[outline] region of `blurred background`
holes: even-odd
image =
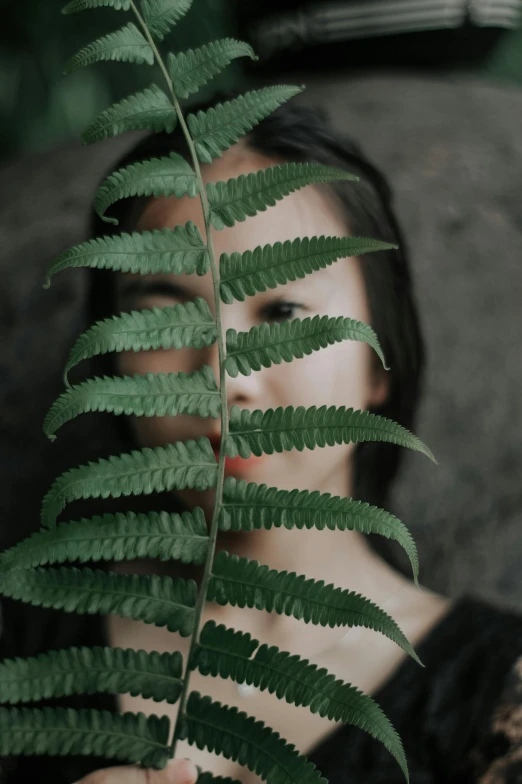
[[[274,75],[289,70],[362,69],[379,67],[482,74],[484,78],[519,84],[522,80],[522,27],[519,0],[318,0],[314,2],[299,0],[197,0],[197,10],[188,14],[172,32],[169,41],[173,49],[190,48],[217,37],[236,35],[251,42],[262,61],[249,71]],[[120,14],[109,9],[72,16],[59,13],[66,0],[2,0],[2,24],[0,28],[0,157],[5,160],[26,151],[41,149],[80,134],[97,114],[132,90],[145,87],[157,78],[154,69],[129,69],[117,64],[94,65],[63,78],[63,65],[79,48],[121,23]],[[240,86],[245,77],[241,63],[234,63],[220,80],[222,86]]]
[[[230,87],[241,89],[267,83],[304,83],[308,89],[295,100],[325,109],[338,129],[353,137],[390,180],[411,251],[413,274],[428,350],[426,390],[415,433],[435,452],[439,466],[408,452],[389,508],[411,529],[419,547],[422,583],[453,596],[467,592],[522,609],[522,448],[521,361],[522,303],[522,0],[238,0],[196,0],[193,8],[165,40],[170,50],[180,51],[229,34],[250,41],[261,59],[254,64],[237,61],[207,88]],[[37,528],[41,501],[55,477],[72,466],[106,454],[110,417],[80,418],[69,424],[52,447],[42,434],[43,417],[63,389],[62,369],[73,342],[85,326],[86,280],[80,269],[60,274],[48,292],[42,290],[43,272],[55,256],[88,236],[88,207],[100,179],[135,138],[133,134],[83,148],[78,136],[110,104],[160,79],[154,70],[114,62],[92,66],[62,78],[65,62],[83,45],[121,25],[121,13],[106,9],[70,16],[59,14],[66,0],[2,0],[0,55],[0,459],[4,488],[0,496],[0,550]]]

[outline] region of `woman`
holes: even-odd
[[[522,752],[517,735],[516,712],[521,710],[522,619],[468,598],[454,601],[415,586],[383,539],[350,532],[275,529],[219,535],[215,548],[359,592],[387,611],[409,638],[426,668],[421,668],[385,637],[365,630],[316,627],[284,616],[207,603],[202,618],[247,631],[259,640],[305,657],[375,697],[402,737],[413,782],[505,782],[517,780]],[[353,144],[335,135],[324,119],[309,110],[285,104],[221,157],[201,169],[206,182],[223,180],[286,161],[311,161],[344,168],[361,176],[358,185],[306,186],[264,212],[213,235],[216,256],[302,236],[354,234],[397,242],[402,250],[345,259],[310,275],[222,308],[223,328],[245,331],[256,324],[317,315],[347,316],[373,325],[391,371],[385,372],[367,344],[349,340],[296,360],[227,381],[228,405],[251,409],[293,405],[343,405],[384,415],[412,430],[422,381],[423,349],[403,239],[392,211],[387,183]],[[207,679],[194,671],[190,688],[257,716],[310,758],[332,784],[404,781],[396,762],[378,741],[350,726],[336,726],[305,708],[290,705],[265,692],[242,689],[229,680]],[[282,453],[226,463],[227,475],[288,490],[297,488],[353,497],[383,507],[404,450],[377,442]],[[115,312],[169,305],[204,296],[213,310],[212,276],[139,276],[92,272],[92,316],[97,320]],[[204,231],[199,200],[162,198],[120,201],[110,212],[121,220],[116,232],[160,229],[193,221]],[[191,372],[206,364],[217,371],[217,347],[105,355],[96,373]],[[188,641],[159,628],[113,616],[99,620],[82,619],[91,643],[188,653]],[[219,447],[219,421],[184,415],[172,418],[117,418],[123,434],[134,446],[152,446],[206,435]],[[258,778],[232,761],[178,742],[176,756],[188,757],[205,770],[250,784]],[[186,149],[179,131],[149,137],[117,165]],[[116,572],[169,573],[201,580],[201,567],[143,561],[111,564],[106,567]],[[113,699],[103,695],[103,707],[176,716],[177,708],[125,695]],[[208,521],[213,509],[213,492],[184,491],[160,499],[157,508],[202,506]],[[121,775],[144,776],[144,772],[119,766],[86,776],[82,784],[118,784]],[[151,779],[159,783],[183,773],[174,766]],[[95,220],[94,235],[108,235],[109,227]]]

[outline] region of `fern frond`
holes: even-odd
[[[72,0],[61,11],[62,14],[69,14],[85,10],[94,9],[100,7],[109,7],[115,10],[121,10],[128,11],[130,8],[130,0]]]
[[[225,367],[228,374],[234,378],[240,373],[247,376],[254,372],[282,362],[290,362],[325,347],[344,340],[353,340],[367,343],[375,350],[387,370],[384,358],[376,333],[370,326],[364,323],[350,318],[321,316],[303,319],[297,318],[278,323],[265,323],[253,327],[247,332],[237,332],[233,329],[227,330]]]
[[[100,497],[104,498],[146,494],[186,488],[205,490],[214,487],[217,476],[217,461],[209,438],[202,437],[195,441],[177,442],[163,447],[145,448],[94,462],[69,470],[55,481],[43,501],[41,517],[43,527],[52,527],[66,504],[74,500]]]
[[[159,717],[155,715],[147,716],[141,712],[136,714],[129,712],[120,715],[104,710],[42,707],[42,709],[23,707],[19,708],[0,708],[0,756],[21,755],[25,756],[46,754],[53,756],[78,755],[91,755],[120,760],[132,764],[140,762],[145,767],[161,769],[167,764],[169,756],[167,744],[170,730],[170,719],[166,716]]]
[[[302,91],[301,87],[282,85],[276,85],[248,92],[232,100],[221,103],[207,110],[187,115],[187,122],[199,160],[204,163],[211,163],[214,158],[218,157],[242,136],[252,129],[262,120],[284,103]]]
[[[128,131],[148,129],[157,133],[163,131],[171,134],[177,124],[177,114],[168,97],[157,85],[153,84],[142,92],[130,96],[115,104],[100,114],[94,123],[90,125],[81,137],[84,144],[88,145]]]
[[[294,745],[287,742],[276,732],[262,722],[239,711],[237,707],[230,707],[213,700],[209,696],[202,697],[198,691],[192,691],[188,699],[186,715],[179,729],[177,737],[200,749],[206,749],[238,762],[245,766],[269,784],[328,784],[327,780],[321,776],[317,768],[304,756],[298,753]]]
[[[184,226],[177,226],[173,229],[156,229],[151,231],[124,233],[118,236],[96,238],[72,247],[58,256],[49,267],[46,274],[45,288],[49,287],[51,277],[68,268],[84,267],[104,269],[110,269],[114,271],[147,274],[192,274],[196,272],[200,277],[208,272],[210,263],[207,249],[196,225],[191,220]]]
[[[226,441],[226,454],[231,457],[239,456],[246,458],[252,455],[270,454],[295,448],[299,451],[336,444],[369,441],[381,441],[394,443],[421,452],[436,462],[431,452],[423,442],[404,427],[385,417],[352,408],[330,406],[312,407],[307,408],[303,406],[251,411],[232,406],[230,414],[230,434]]]
[[[152,48],[135,24],[131,22],[119,30],[99,38],[82,49],[69,60],[62,75],[66,75],[73,72],[81,67],[87,66],[100,61],[114,61],[153,65],[155,60]]]
[[[215,776],[210,772],[206,771],[203,773],[200,766],[196,766],[199,774],[197,779],[196,784],[242,784],[239,780],[232,779],[231,777]]]
[[[104,647],[72,647],[68,649],[55,650],[32,657],[3,660],[0,664],[0,703],[14,704],[81,694],[103,693],[140,695],[145,698],[175,704],[181,692],[182,684],[182,656],[180,652],[162,653],[140,650]]]
[[[305,659],[280,650],[275,646],[262,645],[248,633],[228,628],[222,624],[218,626],[214,621],[208,621],[203,628],[190,665],[191,669],[197,669],[204,675],[231,679],[237,683],[253,685],[297,706],[307,706],[312,713],[358,727],[383,743],[396,759],[406,775],[407,766],[400,738],[387,717],[375,701],[355,687]]]
[[[230,305],[234,300],[244,301],[246,296],[250,296],[304,277],[313,272],[326,267],[339,259],[392,249],[398,246],[376,240],[349,236],[344,237],[324,236],[318,237],[307,237],[261,246],[243,253],[222,254],[220,258],[220,295],[223,302]]]
[[[105,211],[118,200],[134,196],[173,196],[180,197],[186,195],[193,199],[198,193],[198,183],[196,175],[186,160],[179,154],[171,152],[168,157],[156,158],[141,162],[135,163],[120,169],[109,176],[97,192],[94,201],[94,208],[101,219],[108,223],[118,225],[118,219],[105,216]]]
[[[0,569],[4,571],[12,569],[22,569],[71,561],[111,561],[132,560],[140,558],[158,558],[162,561],[177,559],[185,563],[203,564],[208,548],[207,526],[203,510],[196,507],[190,511],[180,513],[150,512],[146,514],[124,513],[108,514],[78,521],[60,523],[53,528],[36,532],[0,555]]]
[[[217,339],[217,326],[206,301],[198,296],[194,301],[163,308],[156,308],[122,314],[98,322],[80,336],[71,351],[65,370],[65,375],[82,360],[101,354],[112,352],[135,351],[192,347],[196,349],[212,345]]]
[[[35,605],[84,614],[116,615],[143,621],[159,627],[166,626],[169,631],[177,631],[182,636],[189,636],[193,630],[197,587],[195,581],[154,575],[120,574],[87,568],[80,569],[73,567],[39,568],[7,571],[0,574],[0,594]]]
[[[232,226],[238,221],[244,221],[247,216],[252,216],[274,205],[285,196],[307,185],[317,183],[326,183],[338,180],[358,181],[357,177],[343,170],[312,163],[286,163],[281,165],[277,165],[248,174],[215,183],[211,182],[206,185],[212,225],[218,230]]]
[[[177,97],[183,99],[196,92],[218,74],[236,58],[247,56],[254,60],[258,59],[255,55],[251,46],[246,43],[230,38],[213,41],[196,49],[192,49],[176,54],[169,54],[167,60],[167,66]]]
[[[408,555],[412,567],[414,580],[418,581],[419,560],[414,539],[404,524],[389,512],[361,501],[317,491],[297,490],[289,491],[245,481],[229,476],[224,479],[223,500],[219,515],[219,530],[224,531],[248,531],[278,527],[305,529],[356,530],[364,534],[378,534],[398,542]]]
[[[192,4],[192,0],[142,0],[141,6],[144,19],[151,35],[159,41],[163,40],[166,34],[168,34],[173,26],[188,12]]]
[[[343,589],[291,572],[274,570],[254,560],[239,557],[222,550],[215,557],[212,568],[212,576],[209,582],[208,598],[220,604],[260,609],[293,617],[304,622],[325,626],[362,626],[382,633],[398,645],[420,664],[419,660],[411,645],[394,620],[376,605],[356,592]]]
[[[52,441],[56,439],[55,432],[67,422],[81,414],[92,411],[106,411],[116,415],[153,416],[173,416],[184,414],[216,418],[221,414],[221,399],[212,368],[204,365],[201,369],[190,374],[182,373],[164,373],[117,377],[95,377],[69,389],[56,400],[44,420],[44,432]]]

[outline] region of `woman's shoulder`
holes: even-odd
[[[450,611],[417,646],[417,652],[425,667],[421,668],[412,660],[407,660],[374,696],[401,737],[410,769],[411,781],[426,784],[454,783],[463,784],[499,784],[522,780],[522,614],[476,598],[465,596],[455,602]],[[332,784],[346,783],[346,771],[350,771],[352,784],[398,784],[403,778],[396,762],[380,743],[355,727],[343,726],[309,755]]]

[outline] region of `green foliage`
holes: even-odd
[[[155,132],[165,131],[171,133],[177,125],[177,115],[166,94],[153,83],[150,87],[141,92],[124,99],[103,112],[97,119],[82,135],[83,144],[92,144],[109,137],[118,135],[127,131],[149,129]]]
[[[175,514],[150,512],[146,514],[124,513],[108,514],[78,521],[64,522],[48,530],[42,530],[22,541],[0,556],[1,570],[21,569],[70,561],[117,561],[141,558],[157,558],[163,561],[177,559],[185,563],[201,564],[205,559],[208,547],[208,535],[203,511],[197,507],[190,512]]]
[[[250,174],[215,183],[207,183],[207,194],[210,206],[210,217],[213,225],[217,230],[233,226],[236,221],[244,221],[247,216],[253,216],[273,205],[287,195],[310,184],[327,183],[337,180],[355,181],[359,178],[349,173],[323,165],[308,163],[287,163],[266,168]]]
[[[52,441],[57,429],[81,413],[92,411],[106,411],[116,414],[143,416],[175,416],[179,414],[186,414],[217,418],[221,410],[221,400],[212,369],[206,366],[188,375],[182,372],[176,374],[149,373],[145,376],[92,378],[62,394],[50,410],[44,422],[44,431]]]
[[[74,0],[62,9],[62,14],[69,14],[101,7],[109,7],[115,10],[121,10],[128,11],[130,8],[130,0]]]
[[[332,406],[292,407],[251,411],[232,406],[230,414],[230,433],[226,442],[226,454],[233,458],[239,454],[242,458],[294,449],[301,451],[305,448],[312,449],[329,445],[379,440],[393,443],[422,452],[435,461],[429,449],[415,436],[406,429],[389,419],[369,412]]]
[[[220,295],[223,302],[230,305],[234,300],[244,301],[246,296],[251,296],[294,280],[302,278],[316,270],[324,268],[339,259],[351,256],[358,256],[368,253],[397,247],[387,243],[364,238],[349,237],[322,237],[302,238],[257,248],[243,253],[222,254],[220,260]]]
[[[414,579],[418,579],[418,556],[414,540],[404,524],[393,515],[368,503],[316,491],[285,490],[227,477],[223,489],[223,502],[220,510],[219,527],[221,531],[249,531],[262,528],[268,530],[273,527],[298,528],[312,528],[336,530],[355,530],[367,534],[379,534],[396,541],[403,547],[411,562]]]
[[[95,462],[70,470],[57,479],[45,497],[42,506],[42,525],[48,527],[55,525],[58,516],[68,502],[82,498],[113,497],[148,494],[176,489],[192,488],[206,490],[215,486],[217,470],[217,464],[212,446],[207,438],[202,438],[169,444],[164,447],[146,448]]]
[[[105,211],[118,200],[134,196],[173,196],[180,197],[187,194],[191,198],[196,196],[198,192],[198,187],[196,175],[183,157],[175,153],[171,153],[168,157],[150,160],[146,162],[133,164],[120,170],[109,176],[105,184],[99,189],[94,201],[94,206],[97,213],[105,222],[117,225],[119,220],[105,216]]]
[[[89,267],[130,273],[157,274],[169,272],[204,275],[209,269],[209,254],[198,229],[194,222],[190,221],[184,226],[178,226],[173,229],[166,229],[122,234],[116,237],[105,237],[93,239],[69,249],[56,258],[47,271],[46,286],[50,286],[50,278],[64,269],[78,267]]]
[[[152,48],[139,30],[132,22],[121,29],[102,37],[85,47],[73,57],[69,61],[64,71],[64,75],[72,72],[81,67],[87,66],[100,61],[110,61],[131,62],[150,65],[154,65],[154,56]]]
[[[16,569],[0,574],[0,586],[2,594],[35,605],[84,614],[115,614],[160,626],[166,626],[169,631],[178,631],[183,636],[189,636],[193,629],[196,582],[155,575],[116,574],[99,570],[60,567],[55,569],[38,567],[21,571]]]
[[[151,35],[159,41],[162,41],[172,28],[189,10],[192,4],[192,0],[142,0],[142,8],[144,20]]]
[[[197,746],[198,748],[213,751],[246,766],[269,784],[285,784],[291,780],[301,784],[326,784],[327,780],[321,777],[316,767],[297,752],[294,746],[285,742],[278,733],[273,731],[261,721],[257,721],[235,707],[231,708],[193,691],[188,700],[185,720],[181,723],[177,737]]]
[[[326,626],[363,626],[380,632],[395,642],[420,664],[419,660],[410,644],[393,619],[373,603],[353,591],[337,588],[333,585],[307,578],[294,572],[278,571],[248,559],[220,551],[214,560],[208,591],[208,598],[220,604],[261,609],[294,617],[305,622]]]
[[[251,47],[243,42],[232,39],[225,39],[220,41],[216,41],[202,47],[175,55],[170,54],[168,58],[168,69],[176,95],[183,100],[191,94],[195,93],[212,78],[219,73],[236,58],[247,56],[257,60]]]
[[[346,340],[355,340],[369,343],[375,350],[385,366],[384,358],[375,332],[367,325],[356,320],[342,317],[317,316],[303,320],[298,318],[280,323],[268,324],[253,327],[247,332],[237,333],[234,329],[227,330],[227,354],[225,366],[229,375],[235,377],[240,373],[244,375],[281,362],[291,362],[295,358],[301,358],[329,345]]]
[[[189,114],[187,118],[187,124],[191,133],[199,160],[205,163],[211,163],[214,158],[218,157],[243,135],[285,102],[302,91],[300,87],[288,86],[271,86],[250,92],[211,108],[206,111],[200,111],[196,114]]]
[[[238,683],[246,683],[273,694],[291,704],[308,706],[312,712],[336,721],[357,726],[380,740],[396,758],[404,772],[407,768],[400,738],[378,705],[369,697],[353,686],[337,679],[324,668],[319,668],[307,660],[280,650],[275,646],[262,645],[248,633],[229,629],[222,624],[218,626],[214,621],[208,621],[202,629],[199,641],[190,664],[191,669],[197,669],[204,675],[231,679]]]
[[[147,767],[162,768],[168,763],[168,749],[165,745],[169,736],[170,722],[167,716],[162,716],[127,713],[120,715],[106,711],[81,709],[45,707],[41,709],[23,707],[19,708],[0,708],[0,756],[47,754],[54,756],[61,755],[88,754],[130,762],[140,762]]]
[[[112,352],[178,348],[190,346],[197,348],[213,345],[217,338],[216,324],[205,300],[199,296],[195,301],[164,308],[154,308],[150,310],[134,311],[100,321],[80,336],[71,351],[66,367],[66,373],[81,361],[97,355]]]
[[[133,13],[136,21],[87,45],[68,62],[68,72],[104,59],[157,65],[166,80],[166,92],[154,84],[110,106],[82,134],[86,145],[132,130],[171,131],[180,126],[189,150],[187,158],[172,150],[168,156],[137,162],[110,174],[95,194],[94,209],[104,221],[117,225],[117,219],[105,213],[119,200],[134,197],[200,197],[205,238],[193,222],[171,228],[91,239],[62,253],[48,268],[46,286],[57,272],[78,267],[146,275],[212,275],[215,311],[202,297],[175,306],[122,313],[94,324],[77,339],[65,367],[66,390],[48,411],[43,428],[49,438],[79,414],[95,411],[138,417],[190,415],[221,419],[222,443],[218,460],[208,437],[143,448],[69,469],[53,483],[42,503],[41,529],[0,556],[0,595],[65,612],[116,615],[156,625],[191,639],[184,671],[181,654],[117,648],[74,648],[0,662],[0,701],[11,704],[100,692],[135,695],[180,705],[171,740],[168,716],[57,708],[0,707],[0,754],[93,754],[162,769],[174,755],[179,738],[236,761],[270,784],[323,784],[320,772],[298,750],[261,721],[189,689],[190,672],[246,682],[327,719],[355,725],[385,744],[408,779],[407,765],[400,738],[378,705],[368,696],[308,660],[209,620],[200,630],[205,601],[273,612],[325,627],[364,627],[387,636],[420,664],[412,646],[391,616],[357,592],[269,566],[215,549],[217,532],[285,528],[350,531],[379,534],[397,542],[408,554],[416,583],[419,557],[407,527],[389,512],[356,500],[308,490],[284,490],[225,477],[225,458],[372,441],[391,442],[435,458],[419,438],[390,419],[343,406],[305,406],[248,411],[233,405],[229,416],[225,376],[236,376],[300,358],[344,340],[362,341],[372,347],[388,371],[377,335],[369,325],[346,317],[322,315],[222,334],[221,301],[227,305],[313,273],[341,259],[395,248],[389,243],[362,237],[304,237],[215,258],[208,229],[221,230],[271,207],[287,195],[308,185],[358,181],[351,173],[312,162],[288,162],[225,181],[204,183],[199,162],[210,163],[303,88],[279,84],[250,92],[187,117],[179,102],[197,93],[238,57],[257,57],[248,44],[228,37],[163,57],[156,46],[189,11],[192,0],[73,0],[63,9],[65,14],[104,7]],[[112,352],[208,348],[217,342],[220,374],[204,363],[192,372],[90,378],[70,388],[66,373],[85,359]],[[214,512],[209,522],[200,506],[179,514],[122,512],[59,522],[63,510],[74,500],[142,495],[186,489],[215,492]],[[155,558],[203,567],[201,582],[151,574],[121,574],[106,567],[109,562]],[[198,784],[239,784],[200,770]],[[63,565],[101,563],[105,569]]]
[[[0,699],[2,703],[14,704],[80,694],[105,693],[117,694],[124,693],[174,704],[180,696],[182,685],[182,657],[179,652],[159,654],[155,651],[148,653],[143,650],[101,647],[72,647],[24,659],[19,658],[0,663]]]

